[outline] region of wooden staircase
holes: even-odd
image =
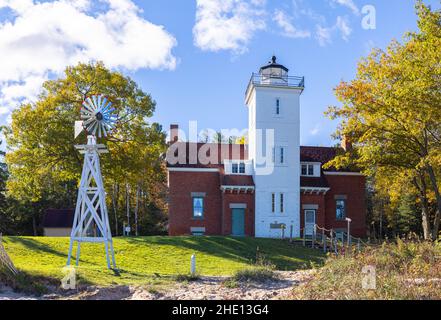
[[[296,245],[301,245],[305,247],[310,247],[314,249],[321,250],[325,253],[332,253],[338,255],[344,255],[349,252],[357,251],[359,252],[363,247],[369,245],[364,242],[360,238],[356,238],[346,233],[338,233],[333,230],[329,230],[315,225],[315,227],[312,235],[306,236],[304,228],[300,231],[303,236],[302,239],[293,240],[290,242]]]

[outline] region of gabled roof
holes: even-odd
[[[167,167],[176,168],[222,168],[223,166],[224,160],[248,160],[248,145],[228,144],[198,143],[180,142],[176,142],[178,148],[182,148],[177,150],[186,150],[186,164],[173,164],[167,163]],[[300,149],[301,162],[319,162],[324,164],[335,158],[338,153],[339,148],[331,147],[323,147],[301,146]],[[217,163],[203,164],[200,160],[202,159],[196,159],[198,163],[190,163],[190,148],[196,148],[198,155],[202,147],[204,147],[208,150],[217,150]],[[338,171],[332,168],[326,171]]]
[[[303,162],[319,162],[323,164],[324,164],[330,161],[334,158],[336,157],[338,149],[334,147],[321,147],[305,146],[301,146],[300,148],[301,160]]]
[[[73,224],[74,214],[74,209],[47,209],[43,220],[43,227],[46,228],[71,228]]]
[[[177,142],[173,144],[178,148],[177,151],[185,149],[186,159],[186,164],[171,164],[167,161],[167,167],[174,168],[223,168],[224,160],[248,160],[248,145],[230,144],[200,143],[184,142]],[[196,161],[191,161],[197,163],[191,163],[190,158],[190,152],[193,147],[197,150],[197,155],[200,152],[205,155],[208,150],[214,150],[217,154],[212,156],[215,157],[216,155],[217,163],[211,163],[207,164],[201,163],[201,159],[197,157]],[[206,157],[211,157],[210,152],[208,152]],[[200,149],[204,147],[204,151]]]

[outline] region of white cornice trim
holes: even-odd
[[[172,167],[166,169],[170,172],[190,172],[194,173],[197,172],[212,173],[219,172],[219,169],[217,168],[176,168]]]
[[[246,189],[253,190],[256,188],[253,186],[242,186],[234,185],[236,186],[227,185],[223,185],[222,184],[221,189]]]
[[[326,175],[337,176],[365,176],[361,173],[357,172],[334,172],[324,171],[325,176]]]
[[[330,188],[326,187],[305,187],[301,186],[301,191],[307,191],[310,192],[308,191],[318,192],[316,191],[322,192],[326,192],[330,190]]]

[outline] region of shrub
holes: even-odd
[[[10,287],[15,291],[39,296],[48,292],[47,284],[55,281],[40,277],[33,277],[25,273],[21,272],[17,274],[14,274],[7,269],[3,268],[0,268],[0,283]]]
[[[200,278],[201,277],[197,274],[179,274],[174,277],[175,279],[175,281],[182,282],[189,282],[198,281]]]
[[[396,243],[386,243],[377,247],[368,247],[358,254],[351,256],[330,256],[324,266],[310,282],[293,290],[293,298],[300,299],[432,299],[441,299],[441,243],[403,241],[398,238]],[[362,271],[365,266],[374,266],[376,271],[376,290],[362,289],[362,281],[365,276]]]
[[[273,281],[278,279],[277,275],[272,268],[264,267],[255,267],[252,268],[240,270],[235,273],[231,279],[237,282],[247,282],[264,283],[268,281]]]

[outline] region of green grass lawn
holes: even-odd
[[[86,283],[102,285],[121,284],[147,284],[156,279],[167,279],[174,275],[189,273],[191,255],[196,253],[197,269],[198,274],[215,276],[230,275],[239,270],[255,265],[257,249],[266,262],[273,264],[279,270],[289,270],[308,269],[315,265],[322,265],[325,257],[320,251],[292,245],[285,241],[265,239],[222,237],[168,237],[158,236],[154,237],[120,238],[114,239],[116,261],[119,273],[106,269],[106,264],[103,244],[82,244],[80,266],[78,270],[78,275],[82,283]],[[59,279],[63,277],[62,269],[66,262],[69,243],[69,238],[25,237],[4,237],[4,246],[17,268],[33,276],[39,276]]]

